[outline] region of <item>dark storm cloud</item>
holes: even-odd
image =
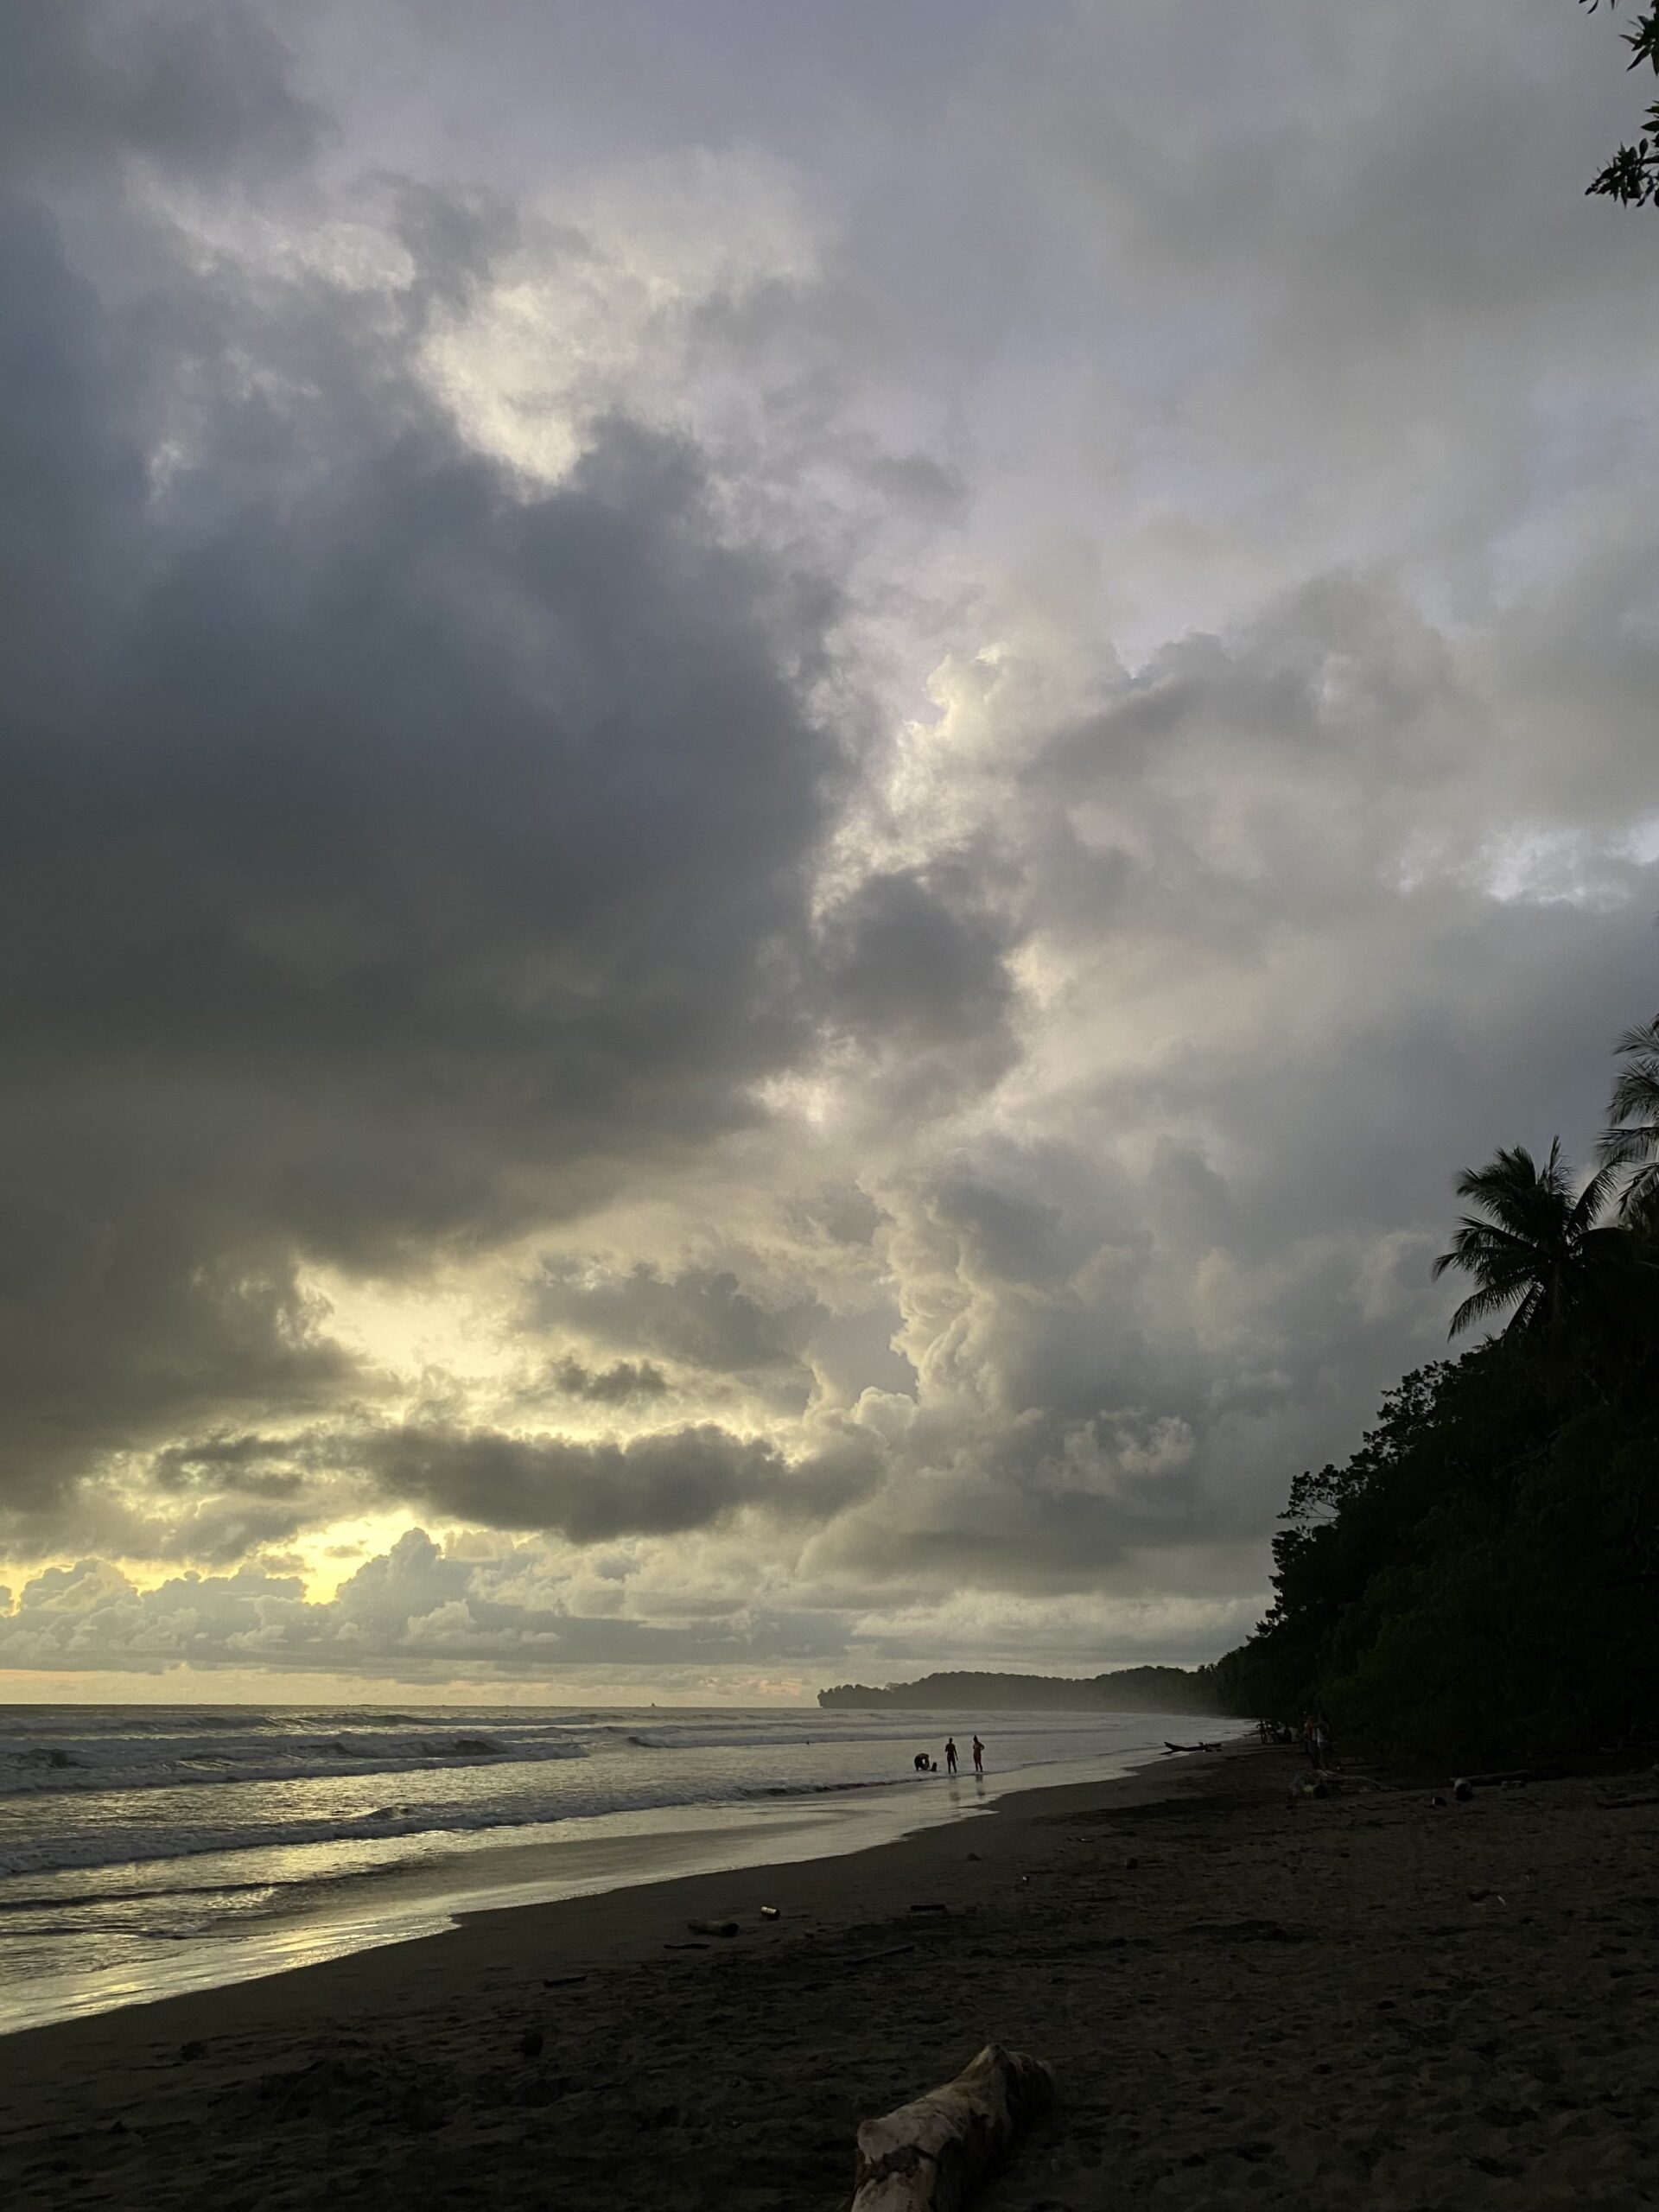
[[[448,1518],[499,1529],[556,1531],[579,1543],[602,1541],[626,1533],[667,1534],[708,1526],[784,1487],[785,1465],[774,1447],[736,1439],[711,1425],[637,1438],[626,1446],[406,1427],[385,1431],[365,1441],[363,1455],[391,1499],[414,1502]]]
[[[293,1496],[304,1478],[293,1464],[297,1447],[288,1440],[257,1435],[210,1437],[188,1445],[170,1446],[153,1457],[149,1471],[151,1483],[161,1491],[181,1491],[197,1484],[210,1484],[255,1496]]]
[[[966,867],[958,862],[926,873],[908,869],[871,874],[830,913],[823,930],[830,1016],[850,1035],[889,1040],[899,1049],[948,1046],[993,1052],[1000,1042],[1014,995],[1002,960],[1008,941],[983,902],[983,889]]]
[[[671,1276],[646,1262],[620,1272],[565,1259],[545,1262],[528,1295],[528,1317],[538,1326],[557,1325],[578,1327],[597,1343],[650,1351],[712,1374],[761,1381],[799,1375],[803,1344],[823,1309],[810,1297],[773,1306],[745,1291],[730,1270],[690,1268]]]
[[[0,73],[0,169],[41,170],[55,178],[73,178],[101,157],[137,156],[174,169],[205,173],[295,162],[313,149],[320,134],[319,118],[294,91],[287,52],[253,11],[227,0],[211,7],[140,0],[116,8],[101,0],[52,0],[52,5],[21,7],[8,16]]]
[[[50,208],[16,190],[0,206],[0,547],[7,573],[0,792],[0,1009],[10,1047],[0,1092],[0,1459],[10,1503],[41,1509],[91,1455],[271,1407],[303,1414],[365,1386],[298,1286],[304,1261],[393,1272],[480,1245],[603,1191],[627,1158],[670,1154],[749,1116],[748,1086],[789,1052],[804,1017],[791,987],[805,938],[804,880],[838,769],[809,704],[831,601],[813,580],[720,542],[693,450],[614,421],[560,489],[537,492],[463,447],[415,378],[422,284],[391,319],[307,277],[253,295],[229,272],[207,283],[111,200],[111,236],[126,224],[143,315],[117,315],[72,269]],[[155,34],[70,9],[12,96],[57,145],[75,111],[144,155],[194,121],[202,158],[270,108],[270,42],[231,19],[198,50],[165,15]],[[404,226],[447,286],[479,239],[425,194]],[[152,446],[168,423],[178,442],[158,478]]]
[[[550,1376],[559,1391],[592,1404],[624,1405],[639,1399],[666,1395],[671,1387],[662,1370],[649,1362],[617,1362],[602,1370],[588,1367],[574,1357],[569,1356],[555,1363]]]
[[[827,1514],[868,1490],[875,1476],[875,1458],[862,1440],[849,1440],[791,1465],[769,1442],[740,1438],[707,1423],[635,1437],[625,1445],[411,1424],[378,1431],[358,1440],[354,1455],[392,1499],[410,1501],[448,1519],[498,1529],[552,1532],[584,1545],[626,1535],[674,1534],[717,1525],[744,1506],[763,1505],[777,1514]]]

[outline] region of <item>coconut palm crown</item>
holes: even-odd
[[[1449,1249],[1433,1262],[1434,1279],[1453,1267],[1471,1278],[1477,1287],[1452,1315],[1449,1335],[1514,1306],[1503,1333],[1507,1338],[1538,1332],[1594,1303],[1624,1264],[1625,1238],[1618,1229],[1598,1225],[1618,1177],[1616,1164],[1605,1163],[1575,1197],[1557,1138],[1541,1167],[1524,1147],[1500,1149],[1486,1166],[1461,1173],[1455,1185],[1458,1196],[1472,1202],[1478,1211],[1462,1216]]]

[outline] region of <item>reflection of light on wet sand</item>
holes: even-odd
[[[509,1842],[473,1833],[416,1861],[378,1868],[349,1899],[251,1931],[243,1922],[234,1935],[168,1942],[122,1967],[45,1976],[0,1988],[0,2033],[11,2032],[240,1981],[255,1980],[365,1950],[442,1933],[465,1914],[590,1896],[654,1881],[848,1854],[988,1809],[999,1790],[982,1783],[979,1799],[964,1802],[957,1780],[942,1791],[902,1783],[863,1793],[856,1804],[710,1807],[698,1813],[677,1807],[561,1821],[530,1835],[517,1830]],[[1013,1773],[1003,1786],[1007,1792],[1111,1778],[1160,1756],[1150,1751],[1044,1766],[1039,1784],[1030,1771]],[[151,1861],[144,1871],[153,1877],[168,1863]]]

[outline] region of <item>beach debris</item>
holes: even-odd
[[[704,1951],[710,1948],[709,1942],[697,1941],[687,1942],[664,1941],[664,1948],[671,1951]]]
[[[689,1920],[686,1924],[689,1931],[696,1936],[725,1938],[736,1937],[740,1932],[739,1923],[734,1920],[717,1920],[696,1918]]]
[[[542,1984],[543,1989],[558,1989],[571,1986],[586,1982],[590,1978],[587,1973],[576,1973],[550,1979],[543,1979]]]
[[[866,2120],[858,2127],[853,2212],[958,2212],[978,2182],[1005,2158],[1019,2133],[1047,2105],[1052,2095],[1052,2073],[1042,2060],[991,2044],[981,2050],[954,2080],[880,2118]]]
[[[1444,1808],[1448,1802],[1443,1795],[1436,1793],[1430,1799],[1431,1807],[1437,1808]]]
[[[980,1863],[982,1855],[974,1851],[969,1851],[966,1854],[967,1861],[973,1863]]]
[[[929,1913],[947,1914],[948,1907],[944,1902],[923,1902],[911,1904],[908,1909],[912,1913]]]
[[[764,1905],[760,1908],[760,1917],[763,1921],[776,1922],[781,1919],[780,1909],[773,1905]]]
[[[1468,1802],[1478,1789],[1523,1787],[1532,1777],[1530,1770],[1513,1770],[1467,1775],[1455,1778],[1452,1785],[1453,1796],[1459,1802]]]
[[[518,2039],[517,2048],[521,2056],[532,2059],[539,2056],[543,2049],[544,2038],[543,2031],[538,2027],[532,2027],[524,2031]]]
[[[179,2050],[178,2057],[181,2062],[194,2062],[206,2056],[207,2046],[204,2042],[193,2039],[183,2044]]]

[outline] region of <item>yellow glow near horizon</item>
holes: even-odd
[[[310,1604],[327,1603],[369,1559],[384,1554],[412,1528],[423,1527],[435,1541],[442,1543],[447,1529],[422,1521],[404,1507],[354,1516],[307,1533],[294,1548],[303,1563],[304,1596]]]
[[[406,1506],[352,1517],[307,1533],[290,1548],[287,1556],[296,1560],[307,1603],[326,1603],[368,1559],[387,1553],[399,1538],[419,1526],[441,1547],[455,1533],[447,1521],[416,1516]],[[101,1551],[93,1555],[99,1564],[115,1568],[141,1594],[191,1574],[213,1575],[238,1570],[194,1566],[189,1561],[140,1560]],[[15,1605],[26,1585],[50,1569],[70,1570],[83,1555],[71,1551],[25,1562],[0,1560],[0,1589],[10,1589]],[[257,1572],[264,1564],[257,1554],[245,1563]],[[272,1573],[292,1572],[285,1564],[270,1563]]]

